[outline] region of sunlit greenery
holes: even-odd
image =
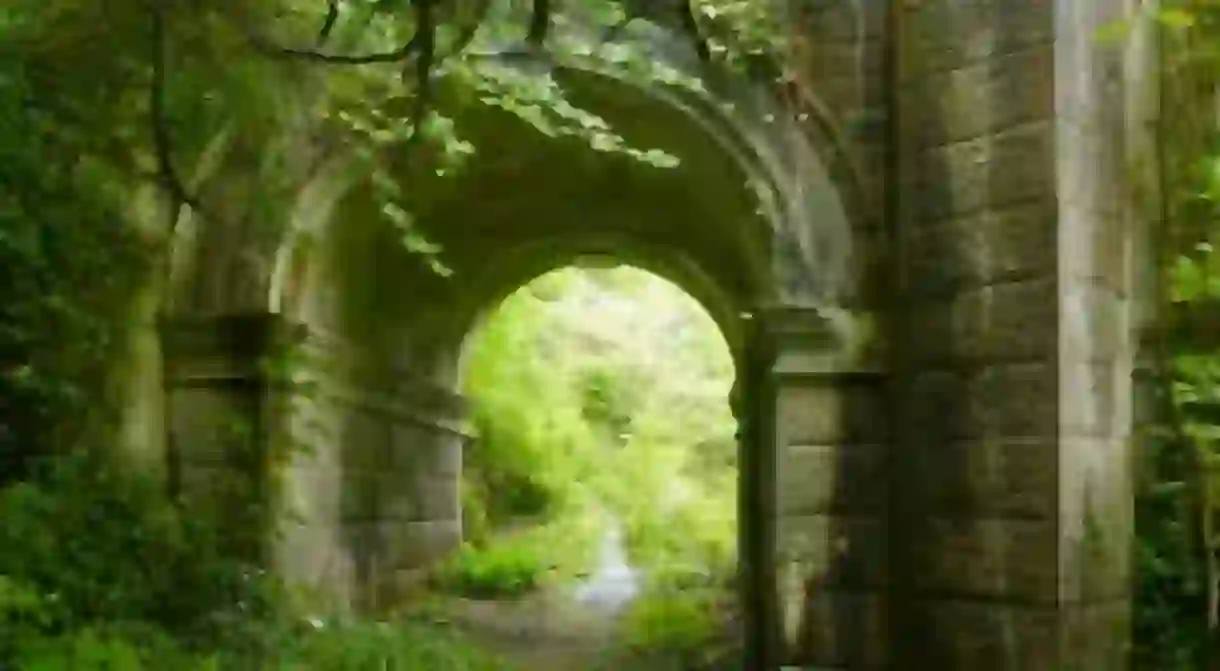
[[[215,520],[186,516],[161,489],[111,465],[121,368],[127,364],[134,298],[164,275],[170,233],[192,212],[202,232],[257,221],[260,237],[288,224],[287,213],[316,162],[294,159],[302,143],[318,140],[318,153],[349,150],[405,244],[442,275],[445,253],[415,228],[407,197],[430,182],[399,180],[404,169],[441,181],[481,158],[457,121],[465,105],[500,107],[548,136],[575,136],[599,151],[627,154],[662,171],[676,160],[652,148],[630,146],[594,111],[574,107],[551,75],[500,67],[486,55],[497,48],[594,62],[646,80],[696,89],[701,83],[666,70],[637,49],[592,49],[563,30],[573,15],[548,12],[549,37],[530,41],[534,2],[464,0],[200,0],[182,3],[6,0],[0,13],[0,482],[0,668],[61,669],[401,668],[433,670],[495,668],[460,640],[428,624],[311,619],[309,608],[251,563],[231,554]],[[567,272],[545,277],[504,303],[470,345],[465,384],[475,401],[480,442],[471,453],[464,497],[471,544],[437,575],[446,588],[483,594],[519,593],[551,580],[569,580],[590,566],[604,519],[622,519],[633,562],[651,571],[650,592],[626,618],[625,637],[686,650],[702,646],[708,634],[705,594],[686,588],[723,579],[733,562],[735,449],[726,400],[733,367],[706,316],[672,289],[626,271]],[[1220,78],[1220,5],[1214,0],[1162,0],[1158,14],[1165,88],[1161,105],[1174,115],[1157,129],[1159,194],[1140,194],[1156,248],[1161,312],[1151,338],[1158,411],[1144,451],[1137,505],[1136,665],[1151,670],[1201,668],[1220,627],[1220,572],[1215,535],[1220,385],[1214,318],[1220,287],[1215,91]],[[756,76],[784,77],[788,18],[770,2],[699,0],[690,4],[713,60]],[[600,29],[624,22],[640,2],[564,3]],[[225,160],[239,166],[247,191],[239,209],[216,197],[208,178]]]
[[[1156,258],[1158,322],[1146,342],[1150,365],[1142,377],[1150,391],[1150,424],[1145,427],[1136,510],[1137,549],[1137,584],[1135,618],[1135,666],[1146,670],[1207,668],[1220,646],[1220,558],[1214,519],[1220,507],[1217,459],[1220,454],[1220,375],[1215,324],[1220,286],[1220,265],[1215,249],[1220,240],[1217,203],[1220,199],[1216,167],[1220,151],[1220,129],[1216,125],[1214,92],[1220,80],[1220,53],[1214,48],[1220,38],[1220,4],[1211,1],[1171,0],[1153,10],[1160,26],[1162,87],[1159,104],[1175,113],[1157,126],[1154,170],[1160,183],[1136,195],[1144,216],[1157,223],[1146,242]]]
[[[597,548],[607,518],[623,521],[630,560],[650,570],[716,574],[731,573],[735,551],[736,472],[735,422],[727,405],[734,372],[730,354],[714,322],[697,303],[672,284],[639,270],[624,267],[612,269],[568,269],[545,275],[505,300],[468,345],[465,387],[473,402],[475,427],[480,438],[466,454],[466,509],[472,542],[488,553],[504,552],[503,543],[520,544],[514,534],[506,541],[497,540],[497,530],[522,519],[541,525],[564,525],[563,538],[583,538],[583,543],[529,543],[553,551],[547,556],[536,556],[538,569],[570,574],[592,559],[586,547]]]
[[[273,236],[317,162],[295,158],[305,141],[319,140],[316,159],[337,146],[353,152],[406,245],[443,273],[442,254],[415,229],[393,167],[407,160],[441,180],[478,156],[449,116],[465,105],[493,105],[517,114],[543,132],[581,136],[599,150],[628,153],[663,170],[673,158],[625,144],[596,114],[570,106],[551,77],[498,69],[480,55],[498,42],[520,50],[529,3],[446,0],[407,2],[261,0],[166,3],[15,0],[0,7],[0,279],[0,467],[5,483],[22,482],[0,495],[0,666],[37,669],[348,668],[484,669],[463,643],[433,630],[362,623],[317,629],[301,615],[308,612],[260,569],[228,551],[231,544],[208,519],[186,518],[166,492],[104,467],[115,450],[121,386],[135,320],[135,298],[164,276],[169,236],[190,213],[201,230],[257,222],[258,237]],[[700,4],[701,23],[722,25],[715,40],[739,45],[717,54],[748,54],[766,31],[741,30],[752,20],[737,2]],[[557,28],[544,46],[559,58],[627,59],[633,75],[695,86],[628,50],[585,54]],[[242,173],[246,191],[239,208],[215,196],[207,179],[223,164]],[[517,512],[575,505],[576,500],[539,498],[524,488]],[[401,50],[413,33],[423,36],[395,56],[365,66],[335,62],[382,50]],[[591,7],[608,20],[625,15],[613,2]],[[521,561],[492,563],[490,572],[519,569]],[[535,493],[568,494],[549,479]],[[473,42],[459,40],[475,22],[481,30]],[[69,453],[88,455],[90,467],[80,468]],[[523,471],[557,477],[556,468]],[[332,5],[338,20],[325,22]]]

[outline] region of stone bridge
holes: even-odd
[[[180,227],[162,336],[168,462],[174,486],[204,495],[235,463],[225,431],[238,418],[253,428],[256,482],[282,513],[262,549],[282,574],[357,608],[375,608],[407,593],[429,563],[461,542],[458,479],[463,448],[478,449],[466,432],[457,381],[463,339],[500,298],[550,269],[606,255],[668,277],[703,303],[721,326],[739,364],[735,404],[741,423],[741,556],[751,670],[792,664],[834,669],[1122,669],[1129,620],[1134,366],[1141,313],[1141,226],[1135,201],[1154,84],[1145,29],[1120,46],[1095,40],[1101,26],[1134,13],[1136,0],[810,0],[791,20],[799,31],[795,84],[777,89],[703,68],[673,31],[628,31],[661,61],[704,78],[706,91],[650,86],[574,63],[500,59],[511,67],[549,67],[580,103],[610,119],[635,146],[664,149],[682,162],[665,170],[539,134],[499,109],[468,110],[460,120],[481,152],[468,171],[410,202],[455,274],[441,278],[403,248],[377,211],[368,178],[344,155],[327,160],[298,195],[291,220],[270,234],[246,218],[225,229]],[[224,157],[207,181],[207,192],[237,202],[251,178],[248,159]],[[286,371],[310,390],[283,383],[267,355],[283,349],[300,357]]]

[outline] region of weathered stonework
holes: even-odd
[[[896,560],[914,562],[895,587],[895,637],[900,651],[939,668],[1070,669],[1124,669],[1123,604],[1129,596],[1130,467],[1125,440],[1130,431],[1131,325],[1127,303],[1132,278],[1123,256],[1131,235],[1119,224],[1124,138],[1120,48],[1097,41],[1097,30],[1130,10],[1121,1],[908,2],[899,13],[899,222],[901,325],[924,336],[896,348],[896,411],[899,425],[894,462],[913,474],[896,494]]]
[[[610,255],[671,278],[708,307],[739,362],[735,406],[742,424],[741,554],[750,669],[779,667],[1106,671],[1124,668],[1129,603],[1135,327],[1141,313],[1135,218],[1122,190],[1124,167],[1142,131],[1132,120],[1145,61],[1090,39],[1099,26],[1132,10],[1119,0],[934,0],[844,3],[826,0],[794,14],[796,83],[778,92],[716,73],[705,95],[643,87],[608,74],[561,67],[563,80],[639,146],[664,148],[683,160],[678,170],[658,171],[570,143],[542,139],[508,116],[485,110],[463,118],[475,143],[498,148],[434,191],[421,189],[411,206],[457,272],[448,280],[428,272],[380,221],[363,176],[338,158],[303,191],[281,245],[266,259],[243,247],[253,234],[221,230],[185,251],[175,306],[194,319],[195,346],[168,331],[163,342],[173,478],[201,488],[234,463],[215,435],[225,415],[254,419],[268,445],[287,436],[313,446],[281,466],[285,532],[273,555],[281,572],[356,607],[378,607],[408,592],[430,564],[460,542],[459,478],[466,411],[455,391],[463,338],[495,302],[533,277],[591,254]],[[291,333],[312,362],[301,370],[313,391],[285,396],[256,365],[273,332]],[[232,314],[254,311],[243,323],[278,324],[237,338]],[[665,43],[657,58],[683,53],[681,43]]]

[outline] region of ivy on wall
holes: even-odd
[[[1204,0],[1176,0],[1162,3],[1157,13],[1161,74],[1160,110],[1174,110],[1173,118],[1163,115],[1157,131],[1160,212],[1151,215],[1158,223],[1150,238],[1158,265],[1157,320],[1148,345],[1153,357],[1150,404],[1152,422],[1143,442],[1140,483],[1136,500],[1137,562],[1134,663],[1138,669],[1204,669],[1214,653],[1220,615],[1220,567],[1217,563],[1215,512],[1220,511],[1220,473],[1214,466],[1220,459],[1220,343],[1214,327],[1220,295],[1220,261],[1213,249],[1220,240],[1220,182],[1216,168],[1220,159],[1220,131],[1215,114],[1220,73],[1220,4]]]

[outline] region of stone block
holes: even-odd
[[[345,522],[364,522],[375,521],[381,518],[380,511],[380,505],[382,497],[380,490],[381,483],[376,474],[363,471],[350,471],[344,474],[342,489],[339,496],[341,517]]]
[[[792,638],[786,663],[819,668],[882,669],[889,666],[888,614],[884,597],[877,592],[815,589],[806,598],[805,607],[796,636]]]
[[[1131,291],[1129,275],[1134,272],[1134,248],[1132,244],[1132,232],[1126,228],[1121,215],[1097,210],[1081,205],[1064,204],[1059,211],[1060,233],[1059,239],[1063,252],[1063,273],[1066,278],[1094,282],[1119,295],[1128,295]]]
[[[392,428],[391,457],[390,466],[398,471],[436,475],[458,475],[461,471],[463,446],[468,438],[439,427],[410,423],[399,422]]]
[[[1066,436],[1061,442],[1059,487],[1060,567],[1060,597],[1065,602],[1088,604],[1119,599],[1130,594],[1133,568],[1130,541],[1134,531],[1134,490],[1131,440]]]
[[[969,394],[970,377],[966,372],[954,370],[931,370],[917,373],[897,385],[898,394],[902,401],[898,408],[901,414],[899,425],[903,429],[896,433],[898,441],[906,445],[941,445],[956,439],[983,435],[983,421],[979,406]],[[922,337],[933,338],[938,336],[934,333]]]
[[[1124,438],[1130,435],[1133,420],[1132,401],[1133,387],[1130,364],[1121,360],[1103,360],[1090,362],[1070,361],[1062,362],[1059,396],[1063,399],[1060,405],[1061,429],[1065,435],[1077,435],[1113,438]]]
[[[274,554],[277,568],[281,576],[292,583],[326,591],[331,598],[346,599],[346,589],[350,586],[352,567],[335,525],[329,521],[304,519],[281,524]]]
[[[820,41],[847,42],[855,42],[863,38],[877,38],[882,36],[884,28],[885,10],[883,6],[871,3],[852,4],[839,2],[835,0],[813,0],[802,4],[802,11],[797,19],[803,34]]]
[[[1068,278],[1061,281],[1061,305],[1060,330],[1062,335],[1060,355],[1064,362],[1088,362],[1109,361],[1132,356],[1133,338],[1129,300],[1095,281]]]
[[[887,527],[882,519],[875,517],[850,517],[837,515],[782,516],[777,523],[777,555],[782,591],[808,590],[816,586],[846,586],[859,587],[884,585],[887,580]]]
[[[1048,198],[1055,194],[1055,144],[1054,125],[1044,120],[1006,129],[995,134],[907,155],[902,166],[901,198],[909,222],[938,222],[951,217],[976,213],[987,209]]]
[[[1033,362],[984,366],[976,369],[917,372],[910,380],[899,386],[904,402],[901,407],[902,441],[909,444],[937,445],[961,439],[1012,437],[1050,437],[1056,435],[1059,424],[1057,396],[1058,379],[1056,366],[1048,363]]]
[[[911,229],[902,253],[905,262],[904,290],[915,297],[944,297],[968,287],[976,287],[1007,280],[1053,276],[1057,269],[1056,248],[1056,212],[1054,207],[1041,199],[988,210],[968,216],[951,218]]]
[[[947,515],[970,515],[1051,520],[1057,516],[1058,470],[1058,449],[1053,438],[1042,439],[1001,439],[920,445],[904,456],[911,468],[903,479],[910,494],[908,510],[913,514]]]
[[[1062,208],[1094,213],[1104,219],[1113,220],[1122,211],[1125,179],[1130,169],[1123,154],[1124,139],[1121,98],[1110,103],[1113,109],[1096,113],[1084,118],[1061,114],[1056,120],[1056,135],[1060,150],[1057,165],[1058,197]]]
[[[344,525],[344,534],[355,564],[364,567],[365,576],[373,574],[388,576],[389,572],[422,567],[443,557],[461,545],[460,521],[446,521],[406,522],[392,520],[384,521],[353,522]]]
[[[980,60],[1029,48],[1034,45],[1053,41],[1055,0],[917,0],[903,4],[903,51],[900,63],[904,66],[900,77],[905,80],[915,79],[930,73],[963,67]]]
[[[855,445],[844,447],[817,445],[790,445],[782,449],[776,474],[778,508],[780,515],[801,515],[836,512],[877,513],[886,505],[888,488],[887,455],[888,447],[884,445]]]
[[[423,475],[405,479],[392,473],[379,479],[379,496],[377,513],[380,518],[409,521],[452,521],[460,518],[459,476],[439,476]]]
[[[986,59],[958,69],[932,73],[900,91],[904,146],[916,150],[976,138],[1015,126],[1051,117],[1054,113],[1054,51],[1051,42],[1041,42],[1024,49]]]
[[[256,432],[259,418],[259,398],[255,388],[220,385],[171,389],[168,393],[168,403],[172,410],[170,416],[170,430],[174,438],[173,445],[178,452],[177,458],[183,462],[216,466],[249,464],[257,453],[251,451],[259,448]]]
[[[1058,596],[1058,520],[979,519],[975,518],[929,518],[908,523],[915,524],[919,545],[911,551],[913,565],[909,569],[917,590],[926,593],[973,597],[1002,598],[1053,603]]]
[[[798,76],[805,82],[813,83],[816,91],[820,94],[817,84],[831,78],[850,78],[862,83],[874,80],[880,76],[883,64],[879,57],[880,52],[879,43],[867,43],[854,40],[821,40],[805,40],[797,46],[796,60]]]
[[[942,599],[910,603],[908,614],[910,657],[918,661],[912,668],[929,669],[986,669],[996,671],[1057,671],[1065,667],[1059,665],[1060,614],[1054,605],[1039,606],[970,600],[957,601]]]
[[[911,315],[918,337],[911,340],[910,349],[913,360],[924,365],[951,365],[955,363],[980,363],[990,361],[1012,362],[1046,360],[1058,351],[1058,314],[1059,306],[1056,282],[1051,278],[993,285],[962,291],[950,299],[916,306]]]
[[[887,408],[880,387],[864,383],[854,384],[832,374],[827,376],[805,376],[784,382],[779,392],[779,417],[782,439],[789,444],[815,445],[860,444],[880,444],[885,442],[888,436]]]
[[[979,404],[985,432],[988,437],[1043,437],[1055,435],[1058,425],[1058,372],[1054,365],[1045,363],[1022,363],[986,367],[971,383],[971,398]]]
[[[1064,671],[1126,671],[1129,667],[1131,616],[1131,607],[1129,599],[1114,599],[1102,602],[1066,608],[1063,617],[1064,621],[1061,634],[1061,662],[1058,668]]]
[[[293,400],[292,407],[283,426],[283,437],[287,442],[294,464],[310,463],[320,468],[338,468],[342,458],[342,432],[344,419],[349,410],[331,401],[316,396],[311,398],[299,397]]]
[[[285,515],[290,518],[299,517],[317,521],[336,522],[343,517],[343,499],[349,492],[340,469],[330,464],[311,462],[291,464],[282,473],[282,501]]]
[[[374,473],[383,471],[388,466],[391,435],[391,424],[389,418],[385,415],[354,408],[345,411],[340,421],[341,453],[344,470],[356,470]]]

